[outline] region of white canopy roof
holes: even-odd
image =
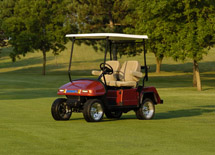
[[[110,40],[139,40],[148,39],[148,36],[146,35],[136,35],[115,33],[91,33],[87,34],[67,34],[66,37],[73,37],[77,39],[104,39],[108,38]]]

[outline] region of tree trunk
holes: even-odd
[[[196,77],[195,68],[194,61],[193,64],[193,87],[197,87],[197,82]]]
[[[161,66],[163,58],[161,59],[160,60],[157,56],[156,59],[156,73],[160,73],[161,69]]]
[[[116,45],[112,46],[114,47],[113,50],[113,60],[117,60],[117,50]]]
[[[42,75],[46,75],[46,51],[44,50],[42,51],[43,55],[43,66]]]
[[[193,69],[194,73],[192,74],[196,74],[192,77],[194,78],[196,78],[192,80],[194,81],[195,79],[196,81],[197,90],[200,91],[202,90],[201,82],[199,68],[198,63],[195,59],[193,62],[194,67],[193,65]]]
[[[109,25],[112,30],[114,27],[114,23],[111,11],[109,11]]]

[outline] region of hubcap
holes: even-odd
[[[153,103],[149,102],[145,102],[143,105],[142,109],[143,113],[146,118],[151,118],[152,117],[154,112]]]
[[[59,113],[62,118],[66,115],[70,115],[71,111],[71,110],[67,105],[65,101],[64,103],[60,104],[59,107]]]
[[[91,106],[90,113],[92,118],[97,121],[100,120],[103,115],[103,110],[101,104],[96,102],[97,103],[95,103]]]

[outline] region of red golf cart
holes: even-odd
[[[70,37],[72,41],[72,46],[70,59],[68,73],[70,81],[58,89],[58,95],[63,95],[67,97],[63,98],[59,98],[54,101],[51,108],[52,117],[56,120],[69,120],[73,112],[83,112],[84,119],[88,122],[97,122],[102,120],[104,113],[107,118],[119,119],[122,115],[122,113],[126,113],[132,110],[134,110],[138,119],[144,119],[148,120],[153,118],[155,114],[155,105],[163,103],[155,87],[145,87],[144,84],[148,79],[148,68],[146,64],[146,57],[145,40],[149,38],[145,35],[134,35],[111,33],[95,33],[91,34],[69,34],[65,37]],[[106,46],[104,56],[104,61],[100,65],[100,71],[93,70],[92,74],[99,77],[96,79],[77,79],[75,80],[71,79],[71,73],[70,71],[75,40],[103,40],[106,42]],[[126,61],[122,64],[118,61],[112,58],[115,53],[110,49],[113,44],[119,45],[124,44],[128,44],[130,43],[141,43],[143,46],[144,58],[144,64],[142,67],[139,62],[134,60],[132,61]],[[108,50],[110,55],[109,60],[107,60]],[[142,79],[142,85],[139,84],[140,79]],[[144,70],[144,77],[141,71]]]

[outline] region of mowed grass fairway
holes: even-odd
[[[164,59],[161,74],[155,74],[155,59],[152,54],[148,53],[148,63],[151,67],[149,75],[149,81],[145,84],[148,86],[155,86],[164,102],[164,105],[156,105],[156,115],[154,119],[148,121],[136,119],[135,113],[131,112],[124,114],[120,120],[112,120],[104,117],[103,121],[98,123],[87,123],[84,119],[82,113],[73,113],[70,121],[54,121],[51,115],[51,106],[53,101],[57,98],[63,96],[57,96],[57,89],[62,85],[68,82],[67,70],[68,66],[70,49],[66,50],[55,58],[51,53],[48,54],[47,69],[47,75],[42,77],[42,60],[41,53],[31,53],[14,63],[12,63],[9,57],[10,47],[2,50],[0,61],[0,155],[44,154],[56,155],[63,154],[84,154],[88,155],[103,154],[134,154],[138,155],[149,154],[214,154],[215,150],[215,51],[212,49],[211,51],[200,64],[200,68],[203,88],[203,92],[198,92],[192,85],[192,62],[190,61],[184,63],[176,62],[169,58]],[[92,48],[84,46],[75,46],[72,68],[73,78],[90,77],[90,73],[92,69],[98,69],[103,59],[103,52],[94,52]],[[142,55],[130,59],[136,59],[143,62]],[[122,62],[128,58],[122,57]]]

